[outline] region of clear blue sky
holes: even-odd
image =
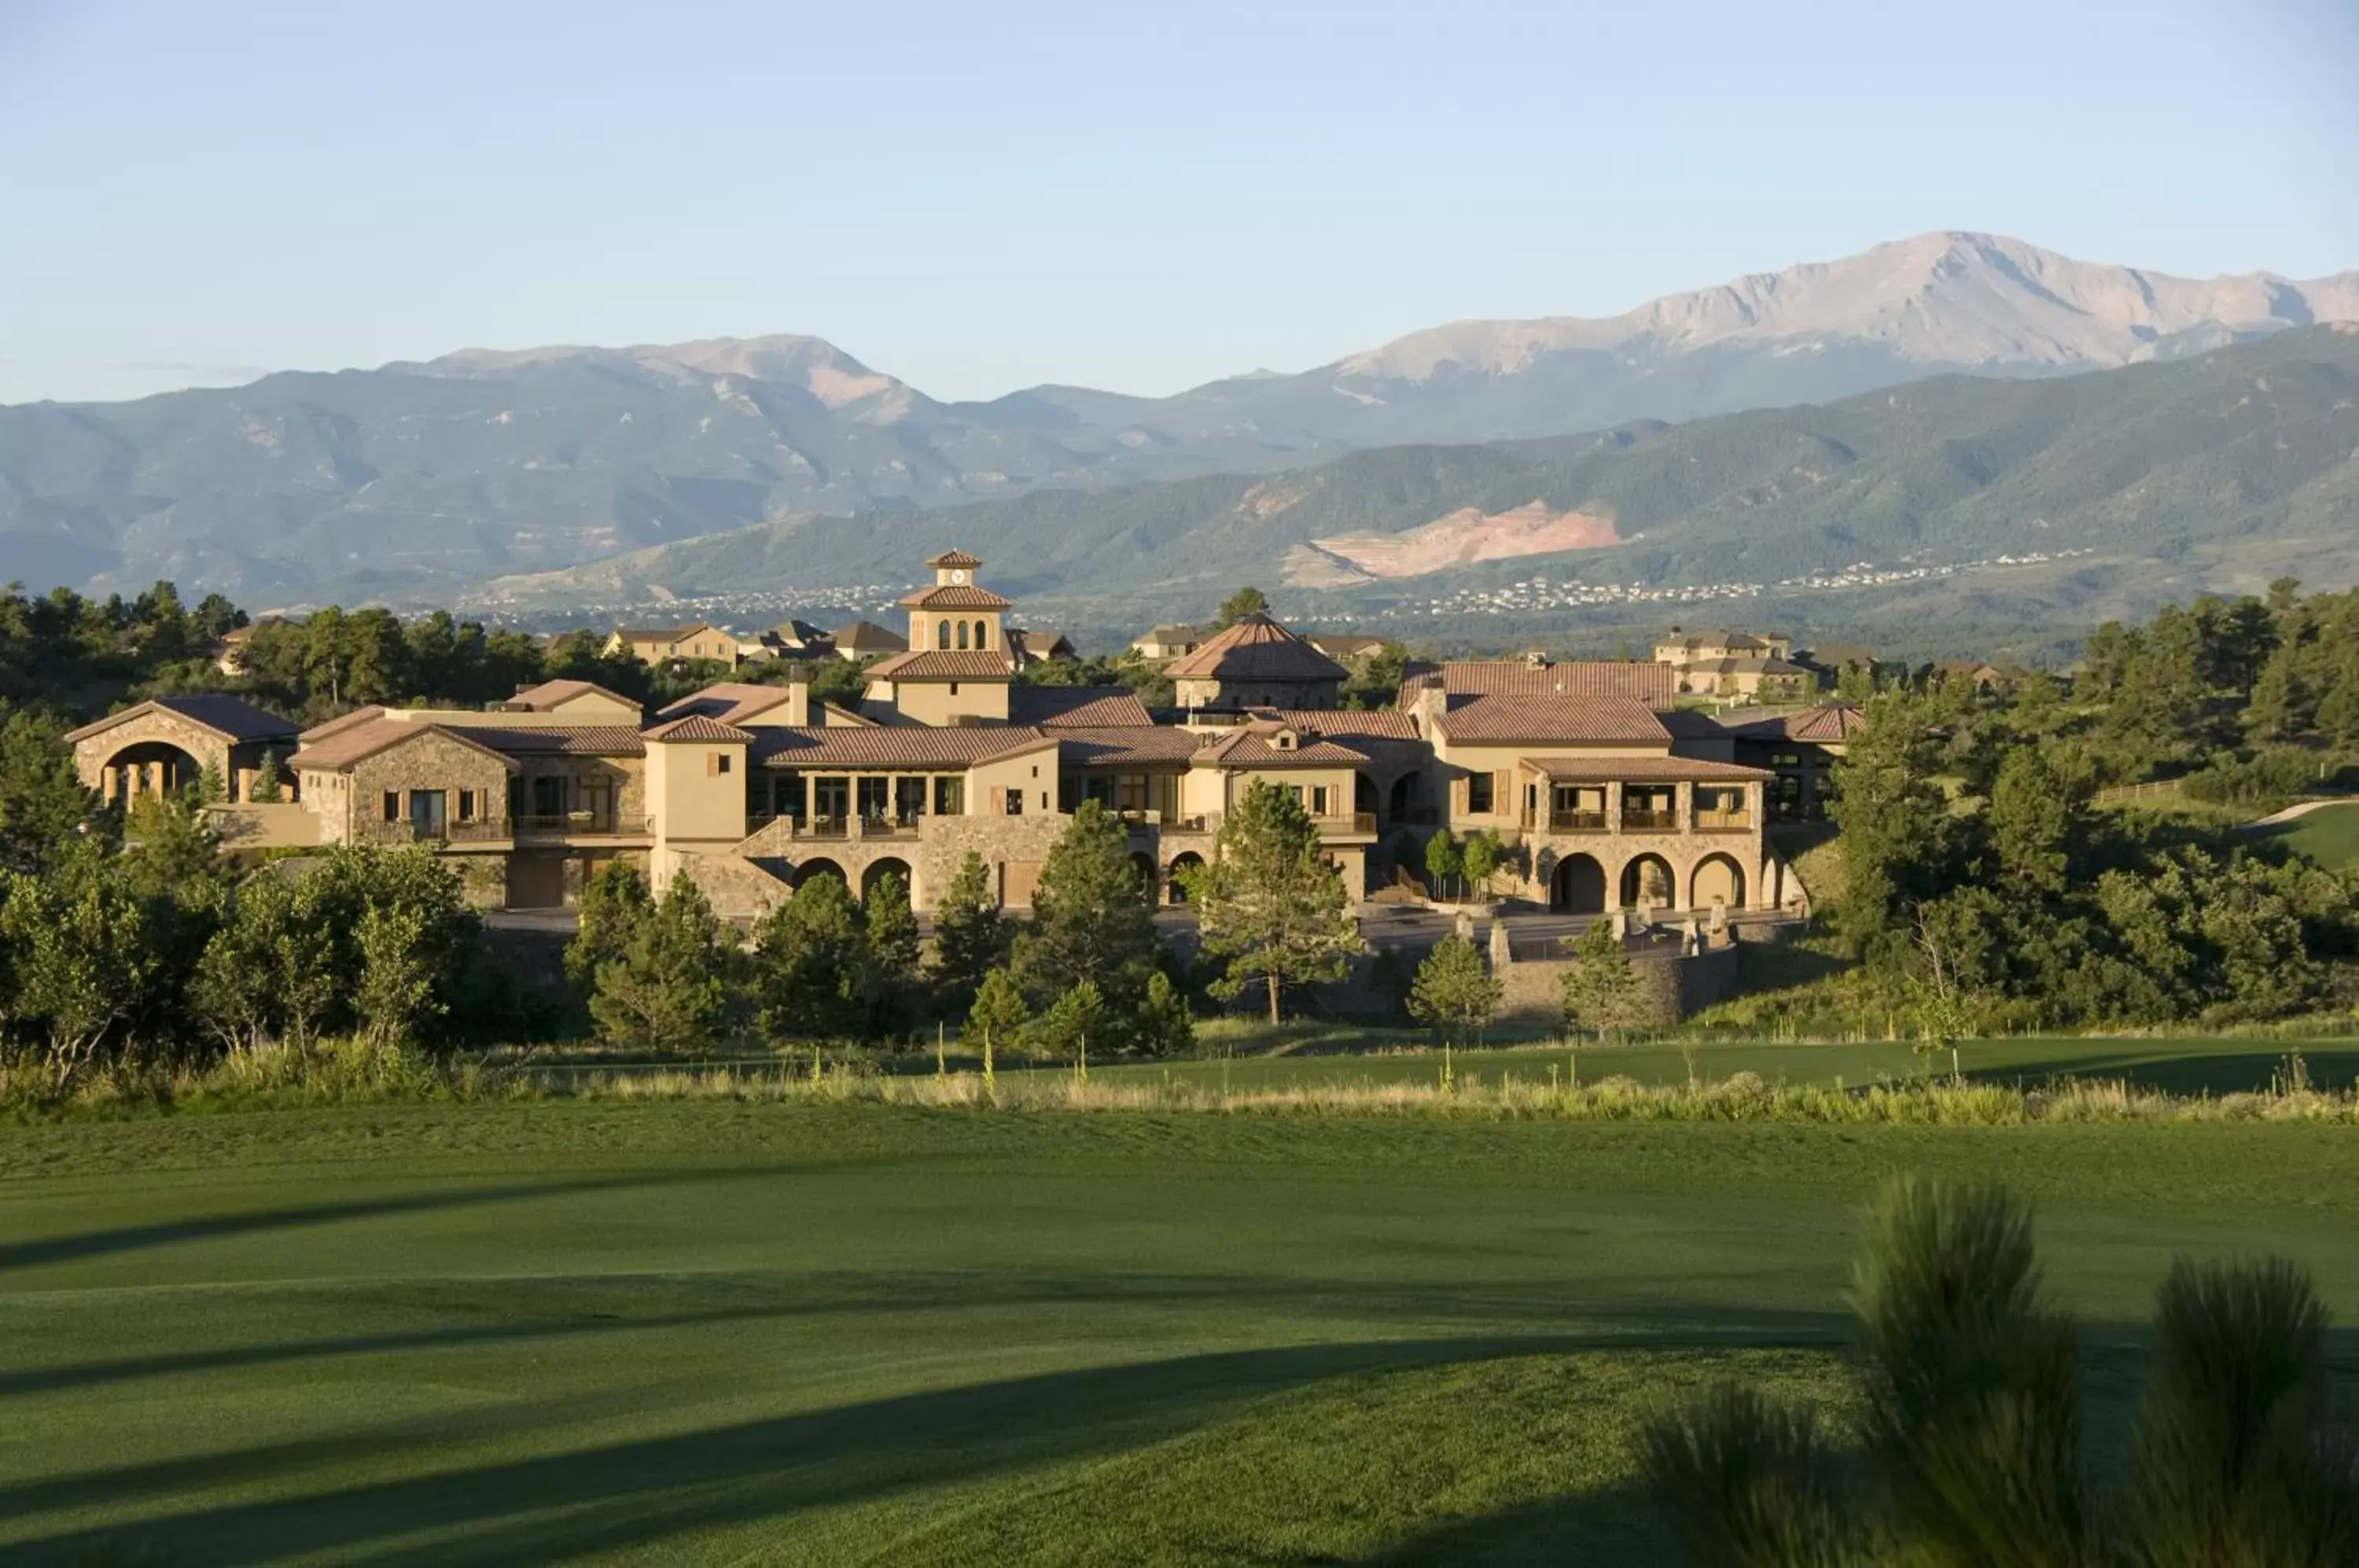
[[[2359,0],[1849,0],[1837,4],[1340,3],[834,4],[0,0],[0,399],[122,397],[278,368],[371,365],[460,348],[810,332],[939,397],[986,397],[1048,379],[1156,394],[1256,366],[1298,370],[1453,317],[1614,313],[1648,298],[1935,228],[1992,229],[2081,256],[2195,275],[2265,268],[2303,278],[2359,267]]]

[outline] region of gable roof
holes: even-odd
[[[1056,732],[1061,746],[1062,759],[1076,766],[1100,767],[1188,764],[1203,743],[1205,737],[1172,725],[1125,724],[1113,726],[1066,729]]]
[[[708,620],[672,626],[631,628],[616,627],[614,635],[630,643],[648,642],[672,643],[700,632],[710,630],[724,631]]]
[[[1375,636],[1361,634],[1332,634],[1306,633],[1307,639],[1317,648],[1333,658],[1357,658],[1382,648],[1386,639]]]
[[[1126,687],[1049,687],[1016,685],[1009,690],[1009,723],[1049,729],[1096,728],[1151,725],[1153,717],[1136,693]]]
[[[700,713],[691,713],[658,725],[644,732],[642,739],[650,742],[750,743],[755,737],[747,731]]]
[[[788,703],[793,694],[789,686],[753,682],[725,681],[710,684],[661,708],[655,716],[658,724],[698,713],[729,724],[737,724]]]
[[[1013,674],[1013,664],[1005,651],[981,650],[923,650],[897,654],[883,660],[867,671],[872,680],[928,682],[964,680],[1006,680]]]
[[[1264,768],[1303,767],[1356,766],[1369,760],[1364,753],[1297,731],[1293,746],[1278,745],[1284,734],[1295,727],[1274,721],[1256,721],[1232,731],[1198,748],[1195,759],[1226,768]]]
[[[839,651],[848,650],[857,653],[885,653],[908,651],[908,640],[900,634],[864,619],[837,629],[832,636]]]
[[[488,743],[490,736],[506,732],[471,730],[383,716],[382,713],[360,723],[342,727],[323,739],[307,744],[290,760],[291,768],[304,771],[344,771],[359,762],[397,746],[428,735],[440,735],[498,760],[504,768],[515,768],[514,759]]]
[[[1605,744],[1669,744],[1670,734],[1647,703],[1629,697],[1479,695],[1453,698],[1433,723],[1440,735],[1453,743],[1544,742]]]
[[[1173,661],[1162,673],[1172,679],[1205,679],[1234,681],[1264,681],[1315,682],[1342,681],[1349,673],[1337,662],[1266,615],[1250,614],[1190,653]]]
[[[168,713],[233,742],[241,743],[297,738],[299,727],[291,721],[233,695],[192,692],[151,699],[68,733],[63,738],[70,743],[101,734],[135,718],[155,713]]]
[[[1043,627],[1009,628],[1006,635],[1011,644],[1019,648],[1026,656],[1036,659],[1052,658],[1060,647],[1068,655],[1074,651],[1071,639],[1062,631]]]
[[[1419,738],[1411,714],[1396,710],[1290,710],[1256,706],[1246,711],[1256,718],[1272,720],[1347,744],[1361,741],[1414,741]]]
[[[342,731],[382,716],[387,710],[381,704],[369,704],[358,708],[303,731],[299,738],[307,746],[326,738]]]
[[[1448,694],[1610,697],[1636,698],[1658,708],[1669,708],[1676,700],[1676,672],[1670,665],[1648,661],[1561,661],[1535,665],[1524,660],[1484,660],[1411,665],[1401,688],[1400,705],[1414,706],[1416,691],[1435,682]]]
[[[517,691],[508,702],[508,705],[546,712],[585,695],[603,697],[636,713],[640,706],[636,700],[587,681],[560,679],[544,681]]]
[[[980,559],[962,550],[954,548],[927,560],[923,564],[932,569],[973,569],[984,564]]]

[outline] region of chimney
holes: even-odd
[[[1545,650],[1535,648],[1527,651],[1525,656],[1525,662],[1527,669],[1538,670],[1548,669],[1549,661]]]

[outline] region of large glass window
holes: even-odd
[[[1488,813],[1494,811],[1494,776],[1486,772],[1471,775],[1468,779],[1468,811],[1472,813]]]
[[[848,819],[850,811],[850,779],[840,776],[816,778],[811,780],[811,812],[815,822],[839,823]]]
[[[856,781],[858,812],[864,821],[881,822],[888,816],[890,780],[885,778],[861,777]]]
[[[955,777],[944,777],[934,779],[934,814],[940,816],[955,816],[963,814],[963,779]]]
[[[895,819],[903,825],[913,825],[925,813],[927,807],[927,780],[921,777],[908,777],[895,779]]]

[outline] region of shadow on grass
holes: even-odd
[[[383,1198],[304,1205],[136,1225],[0,1245],[0,1272],[177,1245],[359,1220],[435,1212],[523,1200],[570,1197],[577,1194],[726,1180],[743,1174],[781,1175],[799,1172],[772,1166],[757,1172],[706,1170],[446,1189]]]
[[[2283,1071],[2294,1042],[2271,1050],[2272,1041],[2249,1051],[2169,1054],[2141,1051],[2133,1045],[2111,1050],[2089,1041],[2096,1049],[2061,1050],[2051,1059],[2011,1062],[2003,1067],[1978,1069],[1973,1063],[1973,1045],[1964,1047],[1965,1076],[1973,1081],[2036,1089],[2053,1078],[2071,1077],[2084,1080],[2124,1079],[2139,1087],[2189,1096],[2265,1092]],[[2310,1085],[2320,1088],[2349,1088],[2359,1077],[2359,1043],[2321,1048],[2303,1045],[2300,1051]]]
[[[1467,1565],[1496,1565],[1501,1568],[1575,1563],[1660,1563],[1679,1561],[1678,1542],[1665,1527],[1657,1503],[1639,1487],[1621,1486],[1548,1499],[1489,1514],[1446,1521],[1362,1558],[1372,1568],[1463,1568]]]
[[[1786,1314],[1745,1330],[1560,1334],[1317,1345],[1212,1354],[1006,1379],[536,1457],[352,1486],[310,1496],[204,1506],[153,1520],[54,1533],[9,1547],[11,1559],[71,1562],[141,1556],[176,1563],[241,1563],[312,1553],[332,1558],[413,1544],[442,1563],[504,1563],[622,1551],[685,1530],[787,1515],[1159,1441],[1248,1401],[1333,1377],[1537,1354],[1731,1347],[1832,1341],[1838,1320],[1827,1314]],[[112,1499],[137,1494],[150,1478],[136,1468],[87,1475],[0,1497],[0,1514],[57,1505],[64,1496]],[[238,1486],[266,1481],[284,1458],[278,1446],[215,1455],[201,1474],[186,1462],[168,1465],[176,1483]]]

